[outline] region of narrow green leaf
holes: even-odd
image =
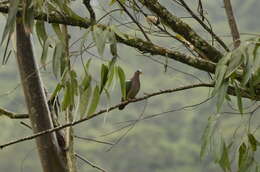
[[[67,81],[66,83],[64,97],[62,103],[62,110],[66,110],[70,105],[73,105],[71,104],[72,100],[72,93],[71,95],[72,89],[71,84]]]
[[[50,98],[51,100],[58,96],[58,94],[61,90],[63,87],[64,86],[60,84],[60,83],[58,83],[55,88],[55,89],[51,95]]]
[[[123,70],[119,65],[117,68],[117,71],[119,78],[121,89],[122,96],[125,100],[126,98],[126,87],[125,74]]]
[[[259,145],[259,143],[255,138],[253,134],[249,133],[248,135],[248,139],[253,151],[256,151],[257,149],[257,145]]]
[[[221,158],[218,163],[219,163],[219,164],[223,170],[224,171],[231,171],[231,166],[229,158],[229,150],[224,141],[223,139],[223,143],[222,146],[223,144],[223,149]]]
[[[24,1],[23,16],[23,20],[24,24],[25,32],[30,33],[32,33],[34,22],[34,13],[33,0],[26,0]]]
[[[106,83],[108,79],[108,74],[109,70],[107,66],[108,65],[102,64],[101,71],[101,76],[100,91],[100,95],[102,93],[103,89],[104,88]]]
[[[242,115],[243,113],[243,109],[242,98],[238,83],[236,81],[234,82],[235,88],[235,89],[237,100],[237,105],[239,110]]]
[[[79,109],[80,117],[81,119],[85,117],[84,116],[86,113],[90,98],[92,89],[90,84],[87,88],[83,89],[81,89],[80,100]]]
[[[90,75],[86,74],[83,80],[82,81],[81,85],[81,89],[84,91],[90,86],[91,80],[92,79]]]
[[[207,151],[208,150],[212,135],[213,135],[214,130],[217,120],[219,116],[220,115],[213,115],[209,117],[207,125],[205,129],[204,130],[202,137],[202,141],[200,153],[200,158],[202,159],[205,155]]]
[[[38,38],[41,45],[42,46],[44,46],[44,44],[48,37],[45,29],[45,25],[43,21],[37,20],[36,23],[36,27],[35,25],[36,29],[36,33]]]
[[[117,42],[115,34],[111,29],[109,32],[108,38],[109,36],[110,47],[110,51],[113,57],[118,57],[117,48]]]
[[[46,71],[46,65],[48,64],[46,64],[48,53],[48,48],[52,45],[52,41],[51,38],[47,38],[44,43],[44,45],[42,50],[41,61],[40,59],[41,64]]]
[[[107,40],[109,31],[107,29],[103,30],[103,29],[95,25],[93,28],[93,32],[92,33],[94,42],[95,42],[98,52],[100,56],[103,56],[104,51],[105,47],[106,41]]]
[[[238,49],[236,49],[233,53],[232,51],[232,56],[229,62],[226,74],[225,73],[225,78],[227,78],[231,76],[239,66],[243,63],[244,57],[244,56],[240,49],[242,48]]]
[[[65,42],[65,37],[60,28],[59,24],[53,23],[52,25],[53,29],[61,42],[64,44]]]
[[[85,75],[86,74],[88,73],[89,66],[91,62],[92,59],[90,57],[87,62],[84,66]]]
[[[80,47],[80,52],[82,56],[83,53],[84,43],[86,42],[88,35],[91,30],[91,27],[89,27],[85,32],[81,38],[82,42],[81,40]]]
[[[242,81],[242,85],[245,86],[246,86],[246,85],[251,77],[253,73],[253,69],[254,65],[253,66],[254,60],[253,52],[255,48],[254,44],[252,44],[248,45],[248,46],[245,51],[246,51],[244,57],[245,55],[246,62],[244,71]]]
[[[220,112],[225,99],[226,93],[227,95],[227,90],[229,82],[227,81],[223,82],[223,83],[219,89],[217,95],[217,112]]]
[[[71,70],[70,73],[70,77],[71,83],[73,97],[75,94],[77,97],[78,93],[78,88],[77,73],[73,70]]]
[[[115,67],[114,63],[110,63],[109,66],[109,70],[107,83],[107,87],[108,89],[111,85],[114,77],[115,71]]]
[[[96,86],[93,93],[92,98],[91,104],[88,111],[87,116],[89,117],[96,111],[97,105],[98,105],[100,96],[99,91],[99,87],[97,84]]]
[[[16,19],[16,15],[18,10],[19,0],[11,0],[10,3],[9,9],[8,12],[8,16],[7,20],[2,36],[1,45],[2,45],[7,36],[11,34],[12,32],[13,34],[15,21]]]
[[[242,143],[239,149],[239,159],[238,163],[239,169],[238,167],[238,172],[242,172],[249,171],[252,166],[252,165],[254,161],[254,153],[252,149],[253,148],[247,147],[245,143]]]
[[[245,143],[244,142],[240,145],[239,150],[239,158],[238,163],[239,167],[241,167],[243,163],[244,160],[245,162],[245,158],[247,155],[246,156],[247,152],[247,147]]]
[[[59,78],[61,73],[61,62],[60,64],[62,56],[64,47],[62,43],[61,42],[57,42],[54,50],[52,65],[53,72],[56,78]]]
[[[115,34],[123,39],[127,38],[125,34],[118,29],[117,26],[113,25],[111,25],[110,28]]]

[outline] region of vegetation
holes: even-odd
[[[257,32],[258,25],[254,14],[259,4],[257,1],[248,2],[238,1],[232,2],[234,13],[240,34],[236,35],[235,28],[228,22],[225,11],[219,2],[201,2],[142,0],[80,1],[68,1],[64,0],[50,1],[14,0],[0,3],[0,12],[6,15],[6,23],[4,24],[1,47],[2,65],[0,69],[1,86],[0,95],[0,123],[2,130],[0,165],[1,170],[16,171],[20,170],[33,171],[42,167],[43,171],[156,171],[160,172],[179,171],[258,171],[259,167],[258,144],[258,127],[259,74],[260,36],[248,32]],[[137,69],[142,69],[141,90],[136,98],[121,102],[121,97],[126,97],[126,87],[125,82]],[[35,59],[39,67],[34,70],[32,63]],[[121,105],[127,105],[123,111],[116,110]],[[230,9],[225,5],[227,15]],[[37,72],[43,85],[37,79]],[[17,57],[19,68],[15,65]],[[32,41],[33,50],[30,54],[31,45]],[[241,11],[235,11],[238,6]],[[48,165],[44,166],[45,161]]]

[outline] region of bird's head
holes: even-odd
[[[140,69],[139,69],[134,73],[138,75],[142,74],[142,70]]]

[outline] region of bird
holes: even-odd
[[[124,99],[122,96],[121,102],[125,101],[125,100],[134,99],[135,97],[138,93],[140,89],[140,74],[142,74],[142,71],[141,70],[137,70],[134,74],[130,80],[126,80],[126,98]],[[123,105],[118,106],[119,110],[123,110],[127,104],[123,104]]]

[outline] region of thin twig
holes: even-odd
[[[186,3],[184,0],[179,0],[182,4],[183,6],[190,14],[202,27],[216,39],[216,42],[217,40],[219,44],[227,51],[229,51],[229,49],[225,43],[213,32],[212,28],[208,27],[203,21],[203,20],[198,17],[190,8]]]
[[[24,119],[29,118],[29,115],[27,114],[18,114],[7,110],[2,108],[0,108],[0,116],[2,116],[3,115],[8,117],[12,119]]]
[[[137,20],[136,22],[136,20],[125,7],[120,1],[121,0],[116,0],[121,7],[133,21],[139,28],[140,30],[143,34],[147,40],[147,41],[151,42],[151,41],[141,26]]]
[[[109,107],[111,108],[106,108],[99,111],[91,115],[76,121],[69,123],[53,128],[40,132],[34,134],[29,136],[11,141],[0,145],[0,149],[2,149],[5,147],[21,142],[33,139],[34,138],[53,132],[60,130],[64,128],[74,126],[85,121],[87,121],[101,114],[106,113],[113,110],[118,108],[119,106],[140,101],[156,96],[164,94],[176,92],[194,88],[203,87],[214,87],[214,84],[204,83],[200,83],[198,84],[190,85],[176,88],[172,89],[163,90],[158,92],[152,93],[139,98],[133,99],[128,100],[116,105]]]
[[[142,118],[145,112],[145,110],[147,106],[147,100],[141,114],[139,116],[137,120],[132,124],[130,128],[128,128],[128,129],[120,138],[119,136],[119,140],[118,138],[114,145],[111,146],[107,151],[113,150],[111,149],[120,142],[123,138],[127,136],[127,135],[136,125]]]
[[[94,11],[91,5],[90,4],[90,0],[83,0],[83,4],[85,5],[88,10],[90,15],[90,19],[91,25],[94,25],[96,22],[96,16]]]
[[[73,137],[83,140],[85,140],[94,142],[108,145],[114,145],[114,143],[103,141],[98,140],[91,138],[87,137],[77,136],[76,135]]]
[[[233,12],[232,7],[230,0],[222,0],[224,1],[224,5],[225,9],[229,24],[231,32],[233,39],[234,47],[237,48],[240,44],[241,40],[240,42],[240,36],[236,22]]]
[[[92,167],[99,170],[103,172],[106,172],[106,170],[102,169],[104,168],[99,167],[85,158],[85,157],[82,156],[77,153],[74,155],[77,157],[88,164]]]

